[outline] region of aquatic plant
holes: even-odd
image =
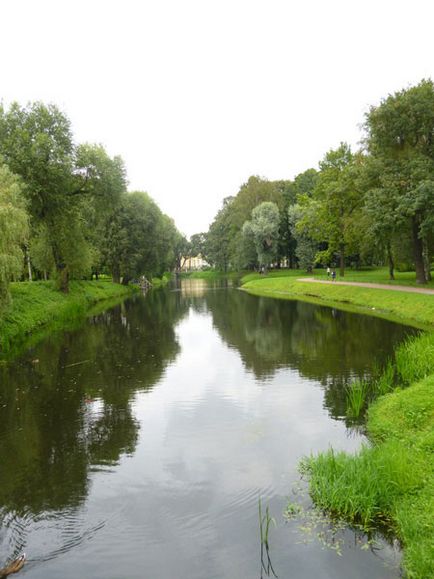
[[[258,501],[259,511],[259,523],[261,547],[261,579],[263,570],[267,576],[270,576],[270,571],[276,578],[277,576],[272,565],[269,552],[269,531],[271,523],[276,525],[276,522],[274,518],[270,516],[269,509],[268,505],[266,508],[265,515],[263,515],[262,510],[262,504],[260,496]],[[265,564],[264,551],[264,546],[267,560]]]
[[[390,359],[379,375],[374,381],[373,388],[375,395],[383,395],[389,392],[393,389],[395,381],[395,367],[393,362]]]
[[[358,380],[351,383],[347,387],[347,394],[346,398],[347,404],[346,412],[348,417],[355,419],[359,418],[366,404],[369,391],[369,382]]]

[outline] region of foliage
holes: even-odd
[[[289,206],[288,211],[288,222],[291,233],[296,242],[296,248],[295,253],[300,267],[308,272],[311,272],[314,266],[318,249],[318,243],[305,233],[303,227],[298,226],[302,218],[303,210],[299,204],[294,204]]]
[[[253,240],[256,250],[259,263],[267,268],[274,260],[277,256],[278,246],[279,222],[279,211],[277,205],[272,202],[263,202],[254,208],[252,212],[252,217],[251,221],[244,224],[243,232],[246,238],[248,233]]]
[[[348,144],[342,143],[338,149],[328,151],[320,165],[320,173],[312,197],[305,195],[299,196],[299,202],[302,208],[302,217],[298,226],[303,232],[318,242],[327,242],[327,249],[318,255],[319,260],[329,264],[334,261],[334,255],[338,253],[340,261],[340,275],[344,276],[345,256],[352,252],[357,245],[359,226],[359,218],[358,211],[361,205],[362,196],[356,185],[356,178],[358,157],[353,155]]]
[[[150,278],[160,275],[172,265],[174,265],[175,257],[173,246],[177,236],[175,227],[172,221],[162,213],[156,204],[145,192],[134,192],[122,195],[119,209],[111,215],[107,223],[103,253],[105,262],[113,274],[113,280],[117,282],[121,280],[124,284],[133,279],[145,274]]]
[[[426,283],[428,275],[424,253],[428,251],[428,243],[434,230],[434,144],[433,140],[434,120],[434,83],[430,80],[422,80],[418,85],[388,96],[379,106],[371,108],[366,116],[367,146],[370,157],[370,186],[368,190],[368,202],[374,223],[387,234],[391,232],[407,231],[411,234],[417,282]]]
[[[17,177],[13,175],[6,165],[0,163],[0,312],[9,301],[9,294],[8,287],[11,280],[20,276],[23,268],[23,257],[22,246],[26,239],[28,232],[28,218],[22,192],[22,185]]]

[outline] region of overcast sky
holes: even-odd
[[[111,155],[120,154],[126,162],[131,190],[147,190],[164,212],[174,218],[179,229],[188,235],[207,229],[225,196],[232,195],[253,174],[272,179],[289,179],[310,167],[315,167],[327,151],[345,140],[356,146],[361,137],[360,125],[370,104],[378,104],[382,97],[434,75],[433,0],[303,0],[153,0],[0,0],[1,27],[0,42],[0,97],[6,105],[17,99],[21,104],[37,99],[58,104],[71,120],[76,141],[101,142]]]

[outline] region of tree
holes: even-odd
[[[297,203],[288,207],[288,222],[292,235],[296,242],[296,249],[295,251],[300,267],[311,273],[314,266],[318,249],[318,243],[308,236],[304,231],[302,227],[298,227],[302,219],[303,210]]]
[[[110,159],[101,146],[88,145],[74,146],[69,119],[55,106],[36,102],[23,107],[14,102],[7,112],[0,107],[0,152],[13,172],[21,176],[24,182],[32,228],[36,231],[43,231],[47,249],[52,255],[59,288],[67,293],[70,276],[79,276],[88,269],[96,254],[92,233],[100,216],[108,213],[125,187],[125,171],[121,158]]]
[[[8,287],[11,280],[20,276],[23,269],[23,254],[22,247],[26,240],[28,232],[28,217],[25,207],[22,191],[22,185],[19,179],[13,175],[7,166],[0,162],[0,310],[3,309],[9,300],[9,294]]]
[[[379,106],[371,108],[366,116],[367,148],[376,165],[377,171],[377,181],[368,194],[371,198],[371,205],[375,202],[378,206],[378,217],[380,222],[387,211],[387,221],[393,225],[394,232],[404,229],[411,232],[417,283],[426,283],[429,273],[429,241],[434,229],[434,136],[434,86],[432,80],[423,80],[418,85],[388,96]]]
[[[251,228],[256,249],[259,263],[264,266],[265,271],[277,256],[278,249],[279,229],[279,224],[280,218],[278,206],[272,202],[263,202],[253,209],[252,214],[252,218],[249,226],[245,224],[245,228]]]
[[[318,259],[324,262],[330,262],[336,252],[339,256],[340,275],[344,277],[345,263],[345,257],[357,247],[359,214],[362,202],[362,195],[356,184],[358,165],[361,161],[359,155],[354,156],[347,144],[342,143],[338,149],[328,151],[320,165],[320,173],[311,198],[307,194],[299,196],[299,202],[303,209],[303,216],[299,226],[310,237],[319,242],[327,242],[328,248],[318,255]]]
[[[190,253],[192,257],[200,255],[205,258],[206,250],[207,234],[203,232],[200,233],[194,234],[190,237]]]
[[[231,259],[231,245],[236,229],[234,229],[231,219],[231,215],[232,205],[234,201],[233,197],[224,198],[223,206],[218,213],[210,227],[207,237],[206,250],[207,257],[211,264],[217,268],[227,272]]]
[[[124,194],[121,198],[119,209],[110,216],[105,233],[104,260],[112,273],[113,281],[127,284],[130,280],[143,275],[151,276],[162,273],[169,262],[169,255],[172,254],[172,263],[175,258],[174,247],[176,232],[172,221],[163,214],[147,193],[138,191]]]

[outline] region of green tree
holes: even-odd
[[[288,221],[292,236],[296,242],[296,248],[295,252],[299,266],[309,272],[311,272],[314,266],[318,249],[318,243],[306,234],[302,227],[298,227],[303,215],[303,210],[297,203],[288,207]]]
[[[207,237],[206,248],[206,254],[210,263],[220,270],[227,271],[231,263],[231,245],[236,229],[233,225],[232,220],[232,205],[234,201],[233,197],[224,198],[223,206],[218,213],[210,227]]]
[[[417,283],[425,283],[429,274],[429,260],[430,238],[434,230],[434,86],[432,80],[423,80],[418,85],[389,96],[376,107],[372,107],[366,117],[367,148],[376,165],[377,171],[376,185],[370,190],[371,204],[378,204],[378,221],[382,221],[386,211],[388,222],[392,223],[394,231],[409,230],[411,234]]]
[[[18,178],[9,169],[6,165],[0,162],[0,312],[9,301],[9,294],[8,287],[11,280],[21,275],[23,268],[23,254],[22,247],[26,240],[28,233],[28,216],[25,207],[22,191],[22,186]]]
[[[89,233],[93,221],[85,222],[91,215],[91,206],[97,214],[104,214],[125,187],[125,171],[120,158],[110,159],[101,146],[85,145],[74,147],[69,119],[55,106],[36,102],[23,107],[14,102],[8,110],[0,109],[0,152],[13,172],[21,176],[24,181],[32,227],[37,231],[44,230],[45,241],[51,253],[60,290],[67,292],[70,275],[81,276],[90,266],[94,254]]]
[[[126,284],[132,279],[144,275],[151,277],[162,273],[167,266],[175,261],[174,245],[176,238],[176,230],[172,220],[163,214],[147,193],[141,192],[124,193],[121,199],[119,209],[111,215],[108,221],[105,236],[104,259],[111,272],[114,282]]]
[[[330,262],[336,252],[339,257],[340,275],[344,276],[346,255],[357,249],[358,231],[358,225],[360,218],[360,210],[363,198],[362,194],[357,186],[358,165],[362,162],[360,155],[354,156],[347,144],[342,143],[338,149],[328,151],[320,165],[320,173],[311,198],[307,194],[299,196],[299,202],[303,209],[303,216],[299,226],[308,236],[319,242],[327,242],[328,248],[317,255],[319,260],[325,262]]]
[[[280,217],[278,206],[272,202],[263,202],[253,209],[251,221],[245,224],[244,229],[251,229],[258,258],[259,263],[267,270],[268,266],[276,259],[278,250],[279,228]]]

